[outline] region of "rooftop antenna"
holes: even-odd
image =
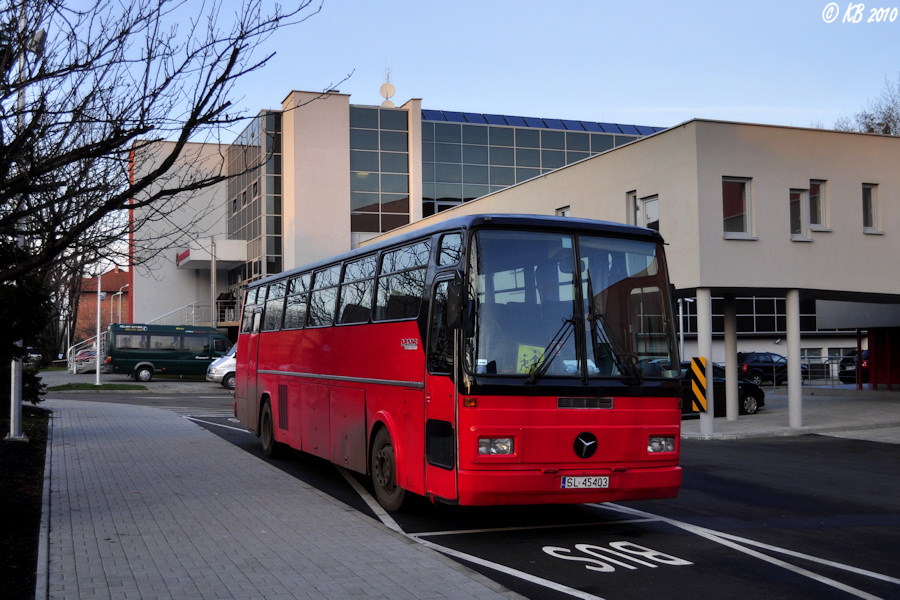
[[[381,107],[388,108],[395,108],[394,103],[390,99],[395,93],[395,87],[390,82],[390,69],[386,68],[386,82],[380,86],[380,93],[385,100],[382,102]]]

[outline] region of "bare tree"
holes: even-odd
[[[280,27],[305,21],[321,8],[320,0],[296,0],[286,8],[260,0],[246,0],[236,9],[218,0],[98,0],[91,6],[71,0],[22,0],[0,8],[0,283],[14,281],[58,263],[73,265],[127,251],[127,233],[156,221],[188,200],[191,193],[225,181],[224,160],[215,168],[176,170],[176,164],[190,161],[191,142],[220,143],[220,132],[244,117],[231,106],[236,81],[266,64],[272,54],[259,56],[262,44]],[[153,155],[152,168],[134,171],[134,162],[143,155]],[[128,216],[142,214],[139,222]]]
[[[842,117],[835,124],[835,129],[843,131],[851,131],[892,135],[896,136],[900,135],[900,76],[894,84],[886,79],[884,88],[878,98],[869,101],[868,105],[852,117]]]

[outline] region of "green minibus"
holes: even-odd
[[[226,354],[233,344],[215,328],[183,325],[111,324],[108,328],[107,355],[101,371],[105,373],[115,373],[124,374],[142,382],[150,381],[154,375],[196,375],[205,376],[208,365],[214,360]]]

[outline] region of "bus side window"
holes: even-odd
[[[430,240],[424,240],[383,254],[380,274],[377,283],[375,314],[374,320],[379,321],[410,319],[418,316],[425,283],[426,271],[430,250]]]
[[[288,295],[286,299],[285,311],[283,329],[296,329],[305,327],[307,314],[309,286],[311,277],[311,273],[305,273],[291,280],[287,291]]]
[[[448,326],[447,315],[447,307],[448,289],[451,282],[446,280],[440,282],[435,286],[431,306],[431,318],[428,363],[428,370],[432,373],[451,373],[453,368],[453,330]]]
[[[452,266],[458,264],[462,253],[462,236],[460,232],[446,233],[440,238],[437,256],[437,266]]]

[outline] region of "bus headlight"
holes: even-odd
[[[650,436],[648,443],[648,453],[673,452],[675,451],[675,438],[672,436]]]
[[[502,438],[479,438],[478,443],[478,455],[512,455],[514,452],[514,439],[511,437],[504,437]]]

